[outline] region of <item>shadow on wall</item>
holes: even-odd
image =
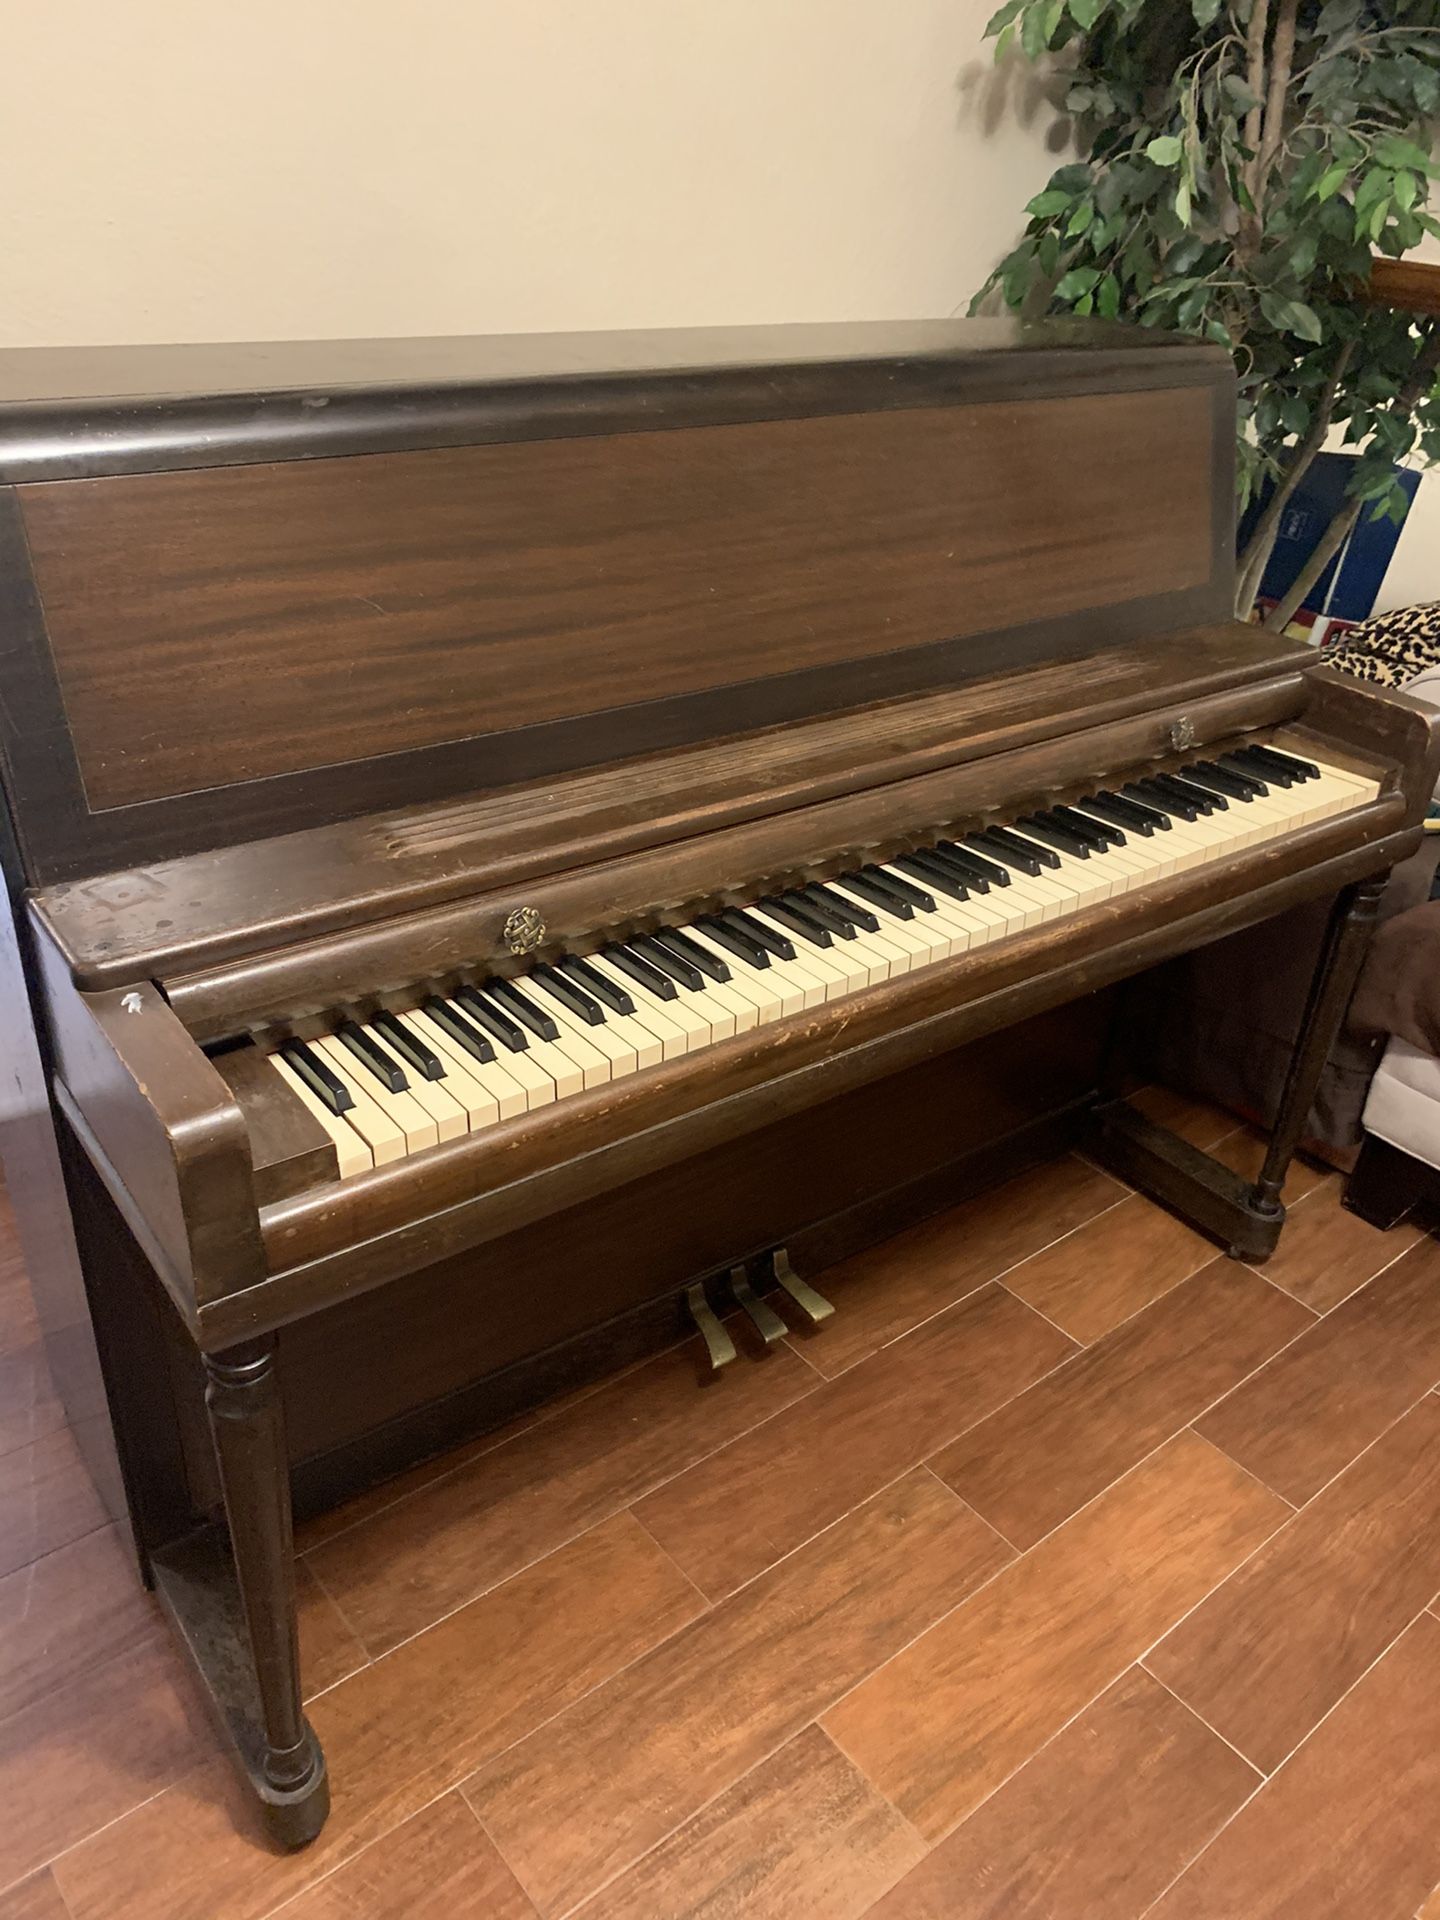
[[[963,131],[977,131],[992,139],[1004,125],[1014,124],[1031,133],[1042,129],[1046,150],[1058,156],[1073,151],[1074,125],[1063,104],[1071,81],[1068,72],[1053,65],[1038,67],[1011,50],[999,64],[992,59],[988,49],[966,64],[957,77],[957,126]],[[1023,222],[1023,207],[1016,207],[1017,224]]]

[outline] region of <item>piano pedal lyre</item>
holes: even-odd
[[[716,1378],[722,1369],[735,1360],[737,1351],[730,1334],[709,1303],[704,1281],[696,1281],[686,1288],[686,1305],[693,1324],[702,1337],[706,1347],[709,1367],[708,1378]]]

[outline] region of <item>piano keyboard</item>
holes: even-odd
[[[495,978],[427,999],[411,1011],[340,1020],[333,1032],[309,1041],[283,1040],[269,1056],[270,1065],[335,1143],[341,1179],[815,1006],[1286,834],[1375,799],[1376,781],[1257,745],[1087,794],[1082,799],[935,841],[912,853],[607,946],[583,959],[569,955],[514,979]]]

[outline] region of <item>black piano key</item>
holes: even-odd
[[[983,894],[993,885],[1004,887],[1012,885],[1010,873],[1002,866],[974,851],[962,848],[953,840],[941,838],[925,850],[930,857],[937,858],[952,869],[977,891]]]
[[[277,1050],[282,1058],[328,1108],[338,1116],[354,1107],[354,1096],[330,1066],[304,1042],[293,1038],[282,1042]]]
[[[395,1093],[407,1092],[409,1084],[400,1066],[379,1044],[374,1038],[352,1020],[343,1020],[337,1028],[336,1034],[346,1048],[382,1086]]]
[[[795,959],[794,943],[761,917],[739,908],[727,908],[719,916],[724,922],[753,939],[774,957],[789,960]]]
[[[677,996],[677,989],[674,981],[664,972],[641,954],[618,942],[603,949],[603,956],[617,968],[661,1000],[674,1000]]]
[[[1154,831],[1167,831],[1173,829],[1170,818],[1154,808],[1124,797],[1110,789],[1102,789],[1092,796],[1086,796],[1082,803],[1086,807],[1095,807],[1105,816],[1119,821],[1146,835]]]
[[[705,916],[695,922],[696,927],[710,939],[743,962],[758,970],[768,969],[770,965],[770,954],[762,944],[746,935],[737,932],[717,916]]]
[[[1206,792],[1189,788],[1187,784],[1164,772],[1157,772],[1147,777],[1143,784],[1167,794],[1193,809],[1195,814],[1206,816],[1217,810],[1213,796]]]
[[[1060,856],[1052,850],[1033,841],[1007,827],[994,825],[982,830],[981,837],[996,845],[1009,846],[1012,850],[1039,861],[1043,868],[1058,869],[1061,864]]]
[[[1017,820],[1016,824],[1028,838],[1035,839],[1066,855],[1081,859],[1089,859],[1092,851],[1091,844],[1074,830],[1058,825],[1053,826],[1039,816],[1028,815]]]
[[[373,1016],[370,1024],[421,1077],[435,1082],[446,1077],[443,1063],[412,1030],[390,1013],[382,1010]]]
[[[525,1029],[483,991],[468,985],[459,989],[455,997],[458,1006],[468,1018],[512,1052],[527,1051],[529,1043]]]
[[[1155,810],[1183,820],[1193,820],[1198,817],[1198,809],[1186,802],[1169,795],[1146,780],[1127,782],[1122,791],[1125,795],[1142,801],[1152,806]]]
[[[1224,754],[1217,757],[1215,764],[1241,780],[1249,783],[1250,789],[1258,798],[1268,796],[1269,787],[1266,779],[1258,771],[1239,760],[1233,754]]]
[[[851,931],[856,927],[872,933],[880,932],[879,918],[866,906],[837,892],[833,887],[812,881],[803,890],[805,897],[818,904],[827,906],[842,917]]]
[[[654,937],[673,951],[677,952],[710,979],[718,983],[728,982],[731,978],[730,969],[724,960],[690,938],[682,929],[668,926],[656,930]]]
[[[538,1005],[513,981],[493,975],[483,983],[482,992],[505,1012],[540,1039],[553,1042],[560,1038],[560,1029],[554,1018]]]
[[[877,884],[888,889],[920,910],[926,912],[936,912],[936,903],[932,894],[927,888],[892,872],[893,863],[867,865],[862,871]]]
[[[597,999],[564,974],[547,966],[534,968],[526,978],[533,991],[538,994],[547,992],[573,1012],[588,1025],[597,1026],[605,1023],[604,1009]]]
[[[962,845],[973,845],[999,862],[1031,877],[1038,877],[1041,871],[1040,861],[1035,854],[1027,850],[1022,851],[992,838],[987,834],[964,835]]]
[[[643,936],[631,943],[634,949],[678,984],[694,991],[701,991],[705,983],[705,974],[688,959],[654,937]]]
[[[819,890],[806,886],[783,897],[833,936],[846,940],[855,938],[861,912],[865,910],[834,888]]]
[[[1168,788],[1182,793],[1187,797],[1213,812],[1226,811],[1229,806],[1229,799],[1217,790],[1200,786],[1176,774],[1167,773],[1155,776]]]
[[[423,1009],[446,1033],[475,1058],[484,1063],[495,1060],[495,1051],[490,1039],[455,1007],[437,996],[431,996],[425,1001]]]
[[[1246,744],[1234,750],[1227,758],[1238,762],[1257,778],[1268,781],[1272,780],[1285,789],[1300,784],[1303,776],[1280,763],[1273,764],[1253,747]]]
[[[1322,775],[1318,764],[1263,743],[1247,743],[1247,751],[1265,764],[1271,764],[1299,774],[1301,778],[1318,780]]]
[[[1244,779],[1213,762],[1203,761],[1185,765],[1181,769],[1182,776],[1198,784],[1212,787],[1230,797],[1248,803],[1256,797],[1256,782]]]
[[[1095,818],[1068,805],[1060,804],[1050,810],[1048,815],[1090,839],[1091,846],[1102,851],[1109,847],[1124,847],[1127,843],[1125,833],[1115,825]]]
[[[626,990],[578,957],[566,956],[556,962],[557,970],[567,975],[586,991],[612,1011],[623,1016],[634,1015],[635,1002]]]
[[[803,902],[798,904],[788,897],[768,896],[759,903],[768,914],[799,935],[802,941],[823,948],[832,947],[834,939],[831,930],[816,917],[814,909]]]
[[[893,864],[902,871],[913,876],[949,898],[963,902],[969,898],[969,890],[963,881],[949,872],[937,861],[932,861],[918,854],[898,856]]]
[[[851,892],[881,908],[885,912],[902,921],[914,918],[915,909],[912,903],[895,890],[873,877],[868,870],[844,873],[837,878],[845,891]]]

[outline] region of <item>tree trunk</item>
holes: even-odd
[[[1364,502],[1352,498],[1332,519],[1314,551],[1287,593],[1277,604],[1264,623],[1268,630],[1283,630],[1341,548],[1358,521]]]
[[[1238,618],[1248,618],[1277,537],[1284,509],[1321,449],[1329,429],[1339,388],[1355,351],[1356,343],[1353,339],[1343,344],[1318,402],[1309,430],[1295,451],[1257,523],[1240,558],[1235,610]]]

